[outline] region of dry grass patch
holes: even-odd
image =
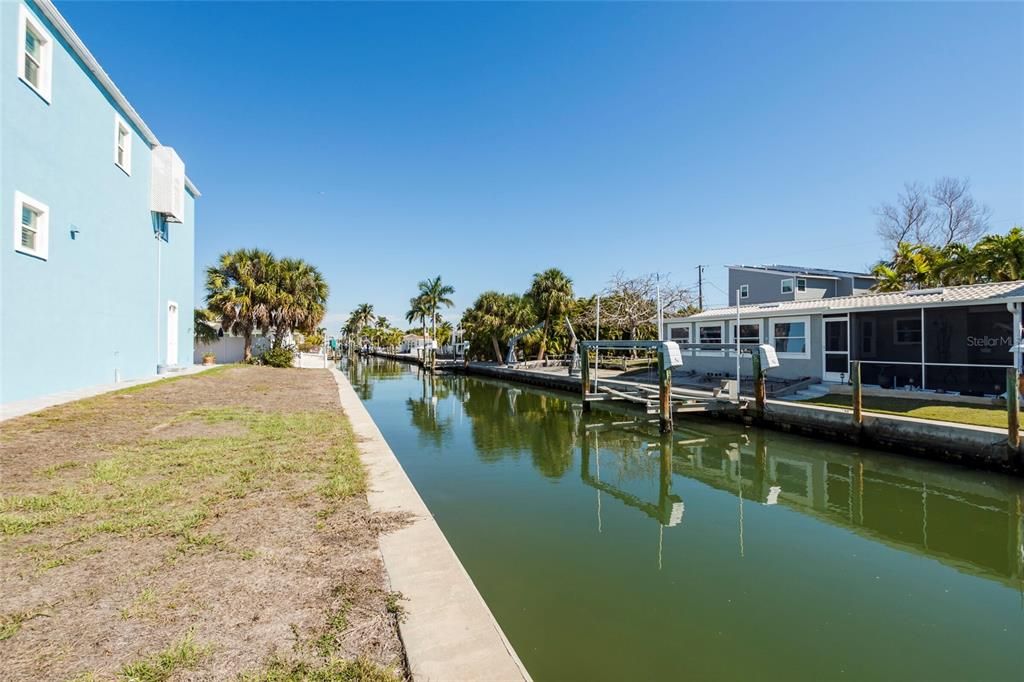
[[[338,406],[336,385],[328,372],[239,367],[150,385],[59,407],[5,423],[0,453],[6,471],[0,494],[0,594],[0,647],[7,673],[18,679],[108,679],[141,680],[233,678],[243,674],[252,679],[401,679],[404,675],[403,656],[377,546],[377,535],[404,520],[374,517],[366,508],[364,474],[351,431]]]

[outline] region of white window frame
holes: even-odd
[[[802,359],[811,359],[811,328],[809,316],[799,316],[797,317],[775,317],[768,320],[769,343],[776,348],[777,356],[781,358]],[[805,349],[803,353],[784,352],[778,351],[775,333],[775,325],[779,323],[800,323],[801,321],[804,325],[805,335]]]
[[[742,319],[740,321],[740,326],[756,326],[758,329],[758,337],[756,343],[761,344],[764,337],[763,327],[761,319],[752,320]],[[728,343],[735,344],[736,340],[736,323],[733,319],[729,324],[729,332]],[[742,339],[740,343],[744,343]]]
[[[16,190],[14,196],[14,243],[15,251],[44,260],[48,260],[49,231],[50,213],[48,206]],[[22,210],[26,205],[38,214],[36,234],[36,241],[35,248],[29,248],[22,245],[21,237],[22,225]]]
[[[693,331],[691,325],[688,323],[681,324],[675,323],[668,323],[667,328],[668,336],[667,340],[682,343],[688,343],[692,342],[693,336],[692,337]],[[686,330],[686,339],[681,339],[673,338],[672,333],[675,330]],[[692,354],[692,352],[684,349],[682,352],[686,354]]]
[[[785,278],[780,281],[780,293],[785,294],[790,294],[794,292],[795,286],[795,282],[794,278]],[[787,291],[787,282],[789,286]]]
[[[749,298],[749,284],[741,284],[739,288],[740,298],[743,299]]]
[[[36,16],[30,12],[23,3],[19,8],[18,35],[17,47],[18,51],[17,69],[19,79],[40,96],[45,102],[50,103],[52,94],[53,38]],[[28,79],[25,68],[25,38],[28,30],[35,34],[40,42],[40,55],[38,73],[39,84],[35,85]]]
[[[711,322],[697,322],[694,326],[694,343],[702,343],[700,332],[705,328],[718,328],[720,333],[720,339],[721,343],[726,343],[725,328],[725,324],[721,321],[715,321]],[[725,354],[724,350],[717,351],[709,350],[699,350],[694,352],[699,356],[718,357],[723,357]]]
[[[796,291],[801,292],[805,292],[807,288],[807,282],[806,278],[796,278]]]
[[[131,176],[131,168],[133,136],[132,128],[124,120],[119,114],[114,113],[114,140],[113,157],[115,166],[119,167],[126,175]],[[124,162],[123,164],[118,160],[119,140],[121,130],[126,131],[124,153]]]

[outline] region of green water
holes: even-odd
[[[1017,480],[740,426],[685,422],[670,438],[630,414],[584,413],[570,396],[469,377],[422,377],[409,365],[373,360],[347,366],[351,381],[535,680],[1024,680],[1024,578],[1022,574],[1022,482]]]

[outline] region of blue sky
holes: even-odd
[[[695,284],[697,264],[707,264],[709,303],[724,303],[724,263],[786,263],[858,269],[881,257],[871,208],[894,197],[904,182],[952,175],[971,178],[976,197],[991,206],[994,230],[1024,222],[1024,4],[435,4],[58,2],[62,12],[161,140],[177,148],[203,195],[197,206],[197,296],[201,296],[201,270],[225,250],[251,245],[311,261],[323,271],[332,287],[328,324],[333,331],[357,302],[368,301],[396,321],[420,279],[438,274],[455,286],[458,311],[484,289],[525,290],[533,273],[554,265],[567,271],[582,294],[600,290],[613,273],[666,272],[682,284]]]

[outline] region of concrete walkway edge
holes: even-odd
[[[476,587],[345,375],[332,367],[332,373],[338,385],[341,404],[359,441],[360,454],[368,474],[368,503],[373,512],[406,512],[414,517],[409,525],[380,537],[380,548],[392,590],[403,593],[406,617],[399,627],[413,680],[424,682],[506,680],[527,681],[531,679]]]

